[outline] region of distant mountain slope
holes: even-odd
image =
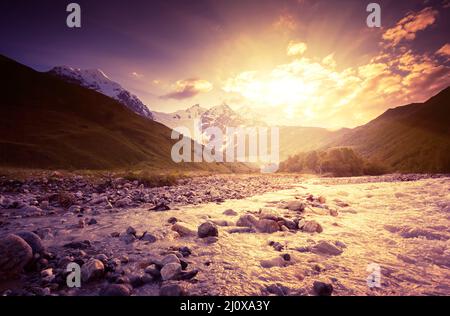
[[[153,119],[152,113],[144,103],[136,96],[132,94],[116,82],[113,81],[104,74],[101,70],[97,69],[84,70],[65,66],[60,66],[52,69],[49,73],[57,76],[69,82],[78,84],[82,86],[93,90],[115,99],[136,113],[149,119]]]
[[[220,164],[193,163],[175,164],[171,158],[171,148],[175,141],[170,138],[171,130],[159,123],[141,117],[113,99],[97,92],[65,81],[46,73],[40,73],[0,55],[0,79],[2,89],[0,103],[0,165],[10,167],[80,169],[97,169],[128,168],[138,164],[158,170],[179,169],[203,169],[217,171],[228,171],[227,166]]]
[[[450,86],[424,103],[418,104],[412,104],[391,109],[369,123],[351,130],[332,142],[330,146],[350,146],[366,157],[384,162],[392,166],[395,170],[411,172],[450,172]]]
[[[330,146],[328,145],[349,131],[349,129],[342,129],[335,131],[331,131],[324,128],[312,127],[290,126],[282,126],[280,129],[280,159],[284,160],[293,155],[303,152],[307,152],[322,149]]]

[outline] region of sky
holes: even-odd
[[[332,129],[363,125],[389,108],[414,102],[422,102],[450,85],[450,0],[395,0],[377,1],[381,7],[381,28],[369,28],[366,23],[367,16],[366,7],[372,1],[356,0],[325,1],[315,0],[208,0],[77,1],[81,7],[81,29],[71,29],[66,26],[66,7],[71,1],[57,0],[30,1],[16,0],[2,0],[0,4],[0,53],[40,71],[46,71],[55,66],[62,65],[86,69],[99,69],[136,95],[154,111],[171,112],[198,104],[206,108],[225,103],[239,111],[248,111],[274,125],[294,125],[326,127]]]

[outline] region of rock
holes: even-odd
[[[178,219],[174,217],[170,217],[167,222],[171,224],[174,224],[178,222]]]
[[[177,223],[172,226],[172,230],[176,232],[182,237],[187,237],[196,236],[197,234],[194,230],[186,226],[179,223]]]
[[[236,224],[236,226],[245,227],[251,227],[255,226],[258,221],[258,219],[254,216],[250,214],[243,214],[238,220]]]
[[[71,206],[75,204],[76,204],[76,197],[71,193],[66,192],[62,192],[58,194],[57,193],[56,199],[60,206],[67,209]]]
[[[228,233],[232,234],[237,233],[256,233],[256,229],[252,227],[240,227],[238,228],[233,228],[228,230]]]
[[[289,210],[299,212],[303,212],[305,208],[306,207],[304,203],[298,200],[293,200],[295,201],[289,201],[286,206],[285,208]]]
[[[163,285],[160,289],[159,295],[162,296],[182,296],[185,294],[183,289],[180,285],[176,284],[170,284],[166,285]]]
[[[320,204],[322,204],[326,203],[326,198],[322,196],[319,196],[318,199],[317,199]]]
[[[85,219],[80,219],[77,226],[79,228],[84,228],[85,226]]]
[[[129,234],[128,234],[121,236],[120,239],[121,240],[125,242],[126,244],[130,244],[134,242],[135,242],[136,238],[135,235]]]
[[[223,214],[229,216],[235,216],[239,214],[235,211],[231,209],[228,209],[224,211]]]
[[[256,223],[256,227],[260,232],[265,233],[272,233],[276,232],[280,230],[278,223],[272,220],[266,219],[261,219]]]
[[[114,203],[114,206],[120,208],[128,207],[132,202],[130,198],[124,198],[119,200]]]
[[[103,262],[104,263],[105,263],[109,260],[107,256],[104,254],[99,254],[95,256],[95,259],[97,259]]]
[[[218,219],[219,220],[212,220],[212,222],[218,226],[225,227],[230,226],[234,226],[234,223],[230,221]]]
[[[111,235],[111,237],[116,238],[120,236],[120,233],[118,232],[112,232]]]
[[[164,265],[171,263],[180,263],[180,261],[178,257],[174,254],[169,254],[161,260],[161,264]]]
[[[144,272],[150,275],[155,279],[157,279],[161,278],[161,275],[160,270],[157,269],[152,266],[154,265],[150,265],[144,269]]]
[[[333,291],[333,286],[330,284],[325,283],[323,282],[315,281],[313,284],[313,289],[314,293],[318,296],[331,296]]]
[[[283,219],[282,224],[288,228],[290,230],[296,230],[298,227],[297,223],[291,220],[287,219]]]
[[[20,237],[26,241],[30,246],[32,248],[33,254],[40,254],[45,251],[45,248],[40,237],[36,234],[32,232],[20,232],[16,234],[16,235]]]
[[[82,281],[84,282],[88,282],[102,277],[104,273],[104,265],[101,261],[97,259],[91,258],[90,260],[83,265],[81,269],[81,273]]]
[[[210,236],[206,237],[203,239],[206,244],[212,244],[218,242],[219,238],[218,240],[218,237],[214,236]]]
[[[157,241],[157,238],[153,235],[147,232],[144,232],[143,236],[140,239],[140,240],[150,242],[148,243],[153,243]]]
[[[47,268],[49,269],[42,270],[40,273],[41,278],[45,278],[52,277],[53,275],[53,269],[51,268]]]
[[[311,249],[312,252],[320,254],[331,255],[336,256],[342,254],[343,250],[332,244],[326,241],[320,241],[320,242],[313,246]]]
[[[91,218],[87,223],[89,225],[93,225],[98,224],[97,220],[95,218]]]
[[[330,209],[329,212],[331,216],[336,217],[339,215],[338,211],[334,209]]]
[[[0,279],[4,278],[6,279],[13,276],[17,273],[22,271],[22,270],[31,260],[33,256],[33,252],[31,246],[23,239],[16,235],[10,234],[0,240]]]
[[[268,286],[267,285],[266,289],[269,293],[274,294],[278,296],[284,296],[289,295],[290,289],[280,284],[273,284]]]
[[[339,241],[335,241],[335,245],[340,248],[347,248],[347,245],[343,242]]]
[[[165,201],[161,201],[163,202],[158,202],[155,207],[154,207],[149,210],[160,211],[166,211],[171,209],[170,204]]]
[[[184,257],[188,257],[189,256],[192,254],[191,250],[186,246],[182,247],[180,247],[179,250],[180,254]]]
[[[131,293],[129,288],[125,285],[121,284],[112,284],[110,285],[109,285],[100,292],[100,296],[130,296]]]
[[[320,224],[313,220],[309,221],[305,221],[303,226],[301,227],[302,231],[311,233],[318,232],[316,233],[321,233],[323,230],[322,226]]]
[[[130,282],[129,282],[133,288],[138,288],[142,286],[146,283],[142,277],[138,275],[133,275],[129,277]]]
[[[196,268],[195,270],[187,271],[182,271],[174,278],[177,280],[189,280],[193,278],[197,275],[199,271]]]
[[[285,267],[291,264],[290,262],[290,258],[289,256],[289,260],[285,260],[285,258],[283,257],[277,257],[272,259],[266,260],[262,260],[260,263],[260,265],[264,268],[281,267]]]
[[[129,226],[126,231],[126,234],[128,234],[136,236],[137,232],[132,226]]]
[[[198,227],[198,237],[203,238],[214,236],[217,237],[218,235],[218,231],[217,227],[214,223],[210,222],[205,222]]]
[[[272,241],[270,241],[269,244],[271,246],[275,249],[274,250],[278,251],[282,251],[284,248],[284,247],[281,243]]]
[[[169,263],[165,265],[164,266],[160,271],[162,279],[165,280],[170,280],[175,278],[181,271],[181,267],[180,263],[178,263],[172,262],[174,263]]]

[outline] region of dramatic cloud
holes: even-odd
[[[176,82],[175,87],[175,91],[169,93],[160,97],[162,99],[176,99],[178,100],[190,98],[200,93],[205,93],[210,91],[213,89],[213,85],[209,82],[205,80],[197,79],[187,79],[185,80],[181,80]]]
[[[302,55],[307,49],[307,45],[305,43],[301,42],[290,42],[287,49],[287,55],[290,56]]]
[[[418,12],[414,12],[410,13],[405,17],[400,20],[394,27],[387,30],[383,35],[383,39],[389,42],[388,46],[395,46],[403,40],[412,40],[416,38],[416,33],[425,29],[434,23],[439,12],[429,7],[428,7]]]
[[[293,124],[334,127],[346,126],[350,127],[364,123],[389,107],[415,102],[421,102],[448,86],[450,82],[450,67],[441,64],[430,53],[420,54],[403,48],[396,53],[387,53],[383,50],[369,62],[363,65],[339,70],[333,54],[329,54],[320,62],[315,59],[298,56],[290,63],[278,65],[268,72],[246,71],[226,81],[223,87],[224,91],[238,95],[245,99],[249,106],[266,110],[271,124]],[[445,45],[438,54],[445,54],[448,50]]]
[[[446,56],[450,56],[450,44],[448,43],[446,44],[439,49],[436,53],[437,55]]]

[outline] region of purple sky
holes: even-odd
[[[0,53],[41,71],[45,71],[57,65],[102,69],[108,76],[136,94],[153,110],[170,112],[198,103],[207,108],[225,102],[236,108],[247,106],[257,111],[281,114],[271,116],[282,124],[299,124],[331,127],[352,126],[364,123],[390,107],[414,101],[422,101],[450,83],[449,71],[450,37],[450,0],[433,0],[378,1],[382,8],[382,29],[371,29],[366,26],[366,5],[372,1],[268,0],[235,0],[93,1],[77,1],[82,7],[82,29],[68,29],[65,24],[66,16],[65,7],[70,1],[7,1],[0,1]],[[297,54],[287,54],[288,47],[303,42],[307,50]]]

